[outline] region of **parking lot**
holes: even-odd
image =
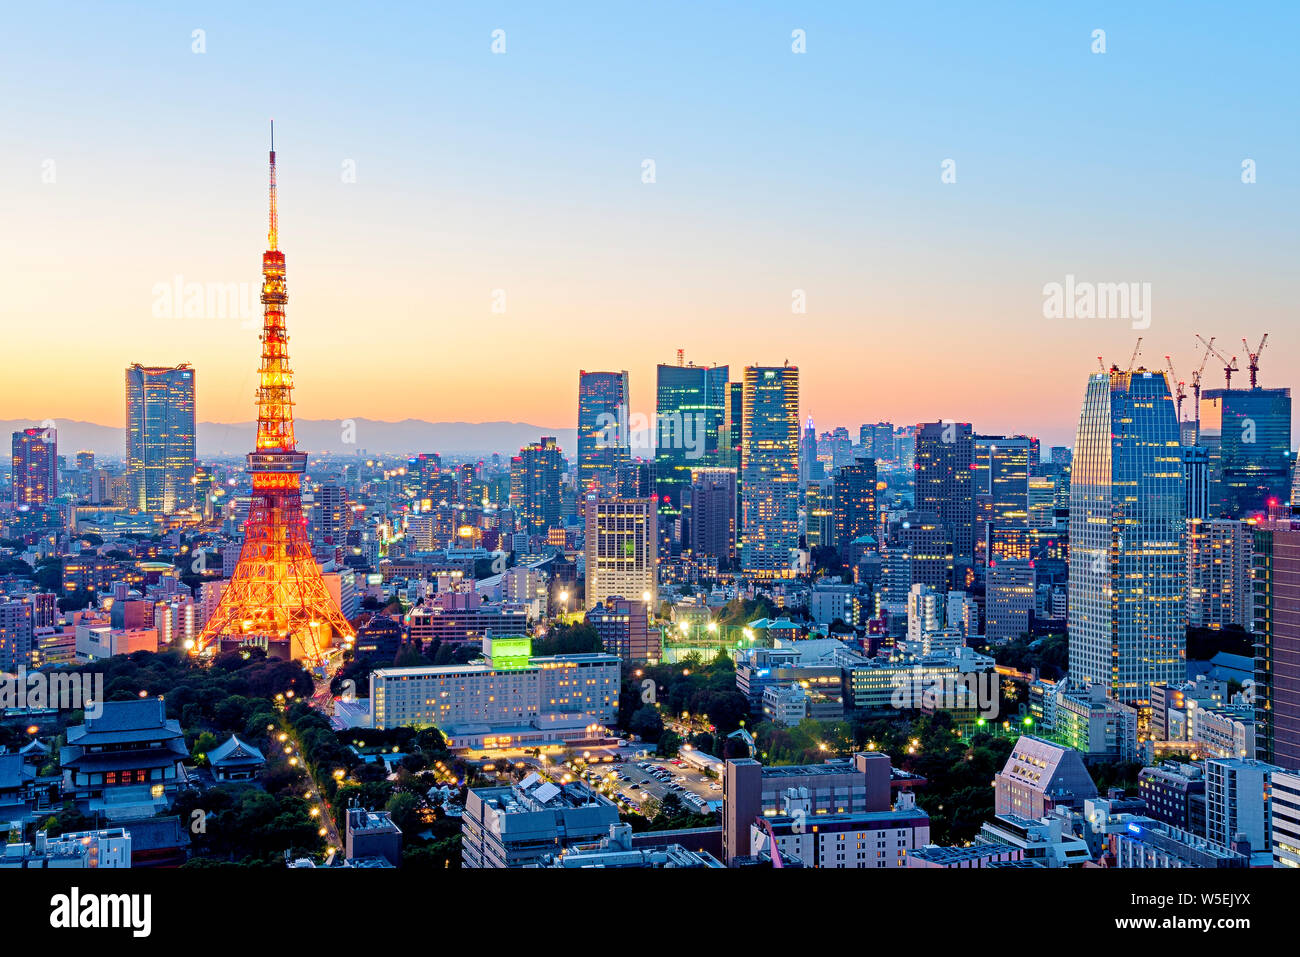
[[[700,811],[709,801],[721,801],[721,785],[704,775],[701,771],[684,764],[676,764],[669,760],[656,758],[640,762],[627,762],[617,765],[614,770],[618,773],[618,792],[631,803],[640,804],[649,795],[661,801],[670,793],[676,794],[688,810]]]

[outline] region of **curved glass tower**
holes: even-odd
[[[1069,677],[1077,688],[1100,682],[1114,699],[1139,705],[1150,701],[1150,685],[1180,681],[1186,677],[1185,640],[1184,482],[1179,431],[1174,402],[1164,373],[1144,370],[1125,372],[1114,369],[1089,378],[1079,423],[1071,473],[1069,593]]]

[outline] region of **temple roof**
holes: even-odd
[[[258,749],[242,741],[232,734],[226,742],[208,752],[208,761],[212,767],[224,766],[257,765],[265,764],[265,758]]]

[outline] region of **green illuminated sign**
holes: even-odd
[[[494,668],[500,670],[516,670],[528,668],[531,655],[531,639],[527,637],[507,637],[499,638],[493,637],[484,641],[486,646],[490,641],[490,647],[485,648]]]

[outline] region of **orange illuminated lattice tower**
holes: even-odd
[[[326,588],[321,572],[312,554],[301,499],[300,479],[306,468],[307,454],[296,450],[291,399],[293,377],[288,358],[285,307],[287,300],[284,254],[278,249],[276,165],[272,124],[268,250],[263,255],[261,302],[264,306],[256,447],[247,458],[252,480],[252,499],[238,563],[217,607],[201,633],[195,652],[209,651],[223,639],[251,642],[289,640],[292,657],[315,665],[323,661],[327,649],[339,638],[351,638],[355,633]]]

